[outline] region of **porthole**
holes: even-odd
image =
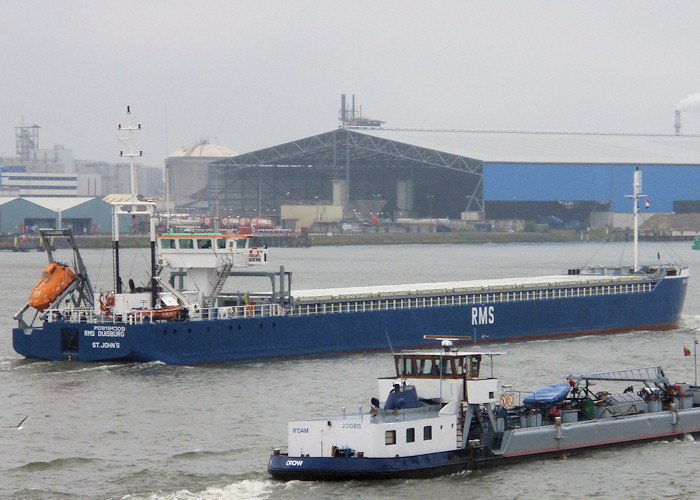
[[[238,326],[237,324],[237,329],[240,330],[241,330],[242,326],[239,324]]]

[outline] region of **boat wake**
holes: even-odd
[[[144,496],[138,495],[127,495],[121,498],[124,500],[180,500],[199,499],[216,500],[261,499],[270,498],[273,493],[274,485],[280,484],[270,480],[245,479],[222,487],[210,487],[198,492],[192,492],[185,489],[170,493],[158,493]]]

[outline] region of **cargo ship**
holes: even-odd
[[[95,291],[69,229],[41,229],[50,265],[55,262],[53,248],[46,243],[52,238],[64,239],[73,252],[73,277],[64,287],[53,288],[55,294],[37,310],[34,297],[13,317],[19,324],[12,332],[15,352],[31,358],[88,362],[115,360],[191,365],[257,359],[345,353],[425,345],[424,334],[470,336],[473,343],[619,332],[640,329],[670,329],[680,321],[689,275],[688,266],[673,264],[637,265],[637,205],[640,198],[641,173],[636,171],[634,187],[635,241],[634,264],[626,266],[573,268],[552,276],[291,291],[292,274],[283,268],[272,272],[241,270],[267,262],[267,249],[256,247],[250,235],[177,228],[160,235],[155,232],[155,205],[138,199],[134,192],[130,201],[114,203],[114,221],[122,215],[150,217],[151,267],[149,283],[137,288],[133,282],[124,288],[120,272],[118,224],[113,224],[113,290]],[[272,284],[265,291],[227,292],[223,289],[229,278],[256,277]],[[36,311],[30,321],[24,315],[32,307]],[[119,127],[132,133],[141,127]],[[128,152],[132,166],[136,153]]]
[[[513,390],[512,386],[505,386],[499,395],[499,380],[493,376],[493,359],[501,353],[456,349],[452,339],[442,339],[443,348],[401,352],[393,355],[395,372],[391,377],[378,378],[378,393],[367,406],[352,410],[343,409],[343,415],[288,422],[288,450],[275,449],[269,459],[268,472],[275,478],[286,480],[335,480],[427,477],[546,457],[563,457],[600,447],[682,437],[700,433],[700,387],[686,383],[672,384],[659,366],[566,376],[566,380],[530,392]],[[602,382],[627,386],[618,392],[611,386],[609,392],[593,388]]]

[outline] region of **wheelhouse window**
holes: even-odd
[[[444,356],[446,357],[421,355],[415,356],[402,356],[395,356],[396,373],[398,377],[439,378],[461,378],[465,370],[465,366],[466,362],[464,357]]]
[[[476,355],[465,358],[465,367],[464,367],[467,378],[473,379],[474,378],[478,378],[479,376],[481,357],[480,355]]]
[[[417,364],[417,373],[425,376],[429,376],[433,374],[433,359],[427,358],[420,358],[416,360]]]
[[[171,238],[161,238],[160,240],[160,244],[161,248],[166,249],[174,249],[175,247],[175,240]]]
[[[240,238],[236,240],[237,247],[238,249],[242,249],[246,248],[247,240],[246,238]]]
[[[179,248],[182,249],[192,249],[194,248],[193,241],[192,239],[179,239]]]
[[[426,440],[432,440],[432,426],[425,426],[423,429],[423,439]]]
[[[409,357],[410,358],[406,358],[402,357],[397,359],[398,367],[398,373],[397,371],[398,376],[404,376],[409,375],[409,376],[414,374],[414,359]]]
[[[452,376],[453,374],[453,360],[452,358],[448,358],[446,359],[442,359],[441,361],[442,363],[441,372],[443,376]]]
[[[225,249],[226,247],[226,239],[224,238],[217,238],[216,242],[218,250],[219,249]]]
[[[415,429],[413,428],[407,428],[406,431],[406,442],[408,443],[415,442]]]
[[[386,431],[385,432],[385,445],[395,445],[396,443],[396,431],[394,430],[388,430]]]
[[[212,247],[212,243],[211,239],[198,239],[197,241],[197,245],[198,249],[211,249]]]

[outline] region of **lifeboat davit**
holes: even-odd
[[[29,301],[29,305],[41,312],[48,308],[65,289],[76,279],[76,275],[67,265],[53,262],[49,264],[44,270],[40,280],[30,293]]]

